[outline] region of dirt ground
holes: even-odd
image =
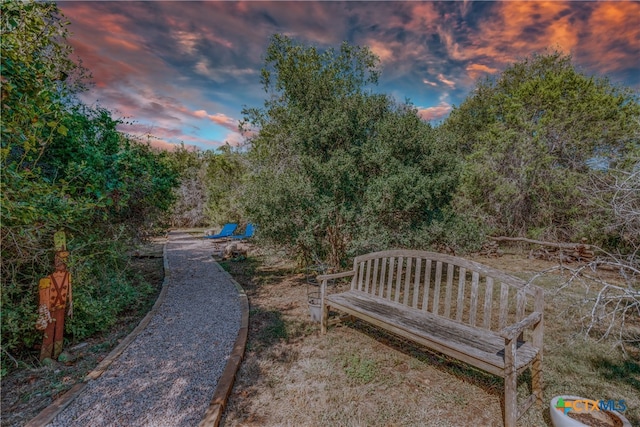
[[[131,256],[132,267],[140,272],[146,280],[157,291],[149,299],[144,308],[136,312],[124,313],[119,323],[110,331],[80,342],[73,342],[66,344],[65,350],[73,360],[65,363],[55,361],[43,367],[37,359],[38,355],[34,352],[33,359],[30,364],[23,363],[21,367],[2,378],[1,415],[1,426],[21,426],[25,424],[73,386],[78,383],[102,361],[138,324],[155,302],[162,286],[164,277],[162,251],[165,238],[158,238],[141,247]]]
[[[502,380],[378,330],[358,321],[329,328],[328,335],[320,336],[318,324],[311,321],[307,300],[308,293],[317,291],[317,287],[308,283],[306,275],[285,259],[254,250],[246,261],[227,261],[222,264],[246,290],[250,300],[250,330],[248,347],[222,422],[223,426],[311,426],[320,425],[367,426],[502,426]],[[575,302],[563,297],[556,301],[557,290],[567,277],[550,274],[541,283],[547,290],[545,352],[545,407],[534,406],[518,421],[521,426],[550,426],[549,401],[556,394],[590,395],[594,398],[626,399],[629,408],[637,408],[640,403],[640,374],[639,353],[626,358],[608,342],[598,343],[581,335],[580,313]],[[524,278],[553,267],[553,262],[527,258],[526,252],[494,258],[468,257]],[[584,298],[582,289],[562,290],[577,301]],[[633,409],[625,415],[638,424],[639,410]],[[525,396],[528,383],[525,377],[518,389]]]
[[[311,321],[307,302],[309,293],[318,291],[317,286],[308,282],[306,273],[278,253],[252,248],[247,258],[223,261],[223,265],[245,289],[250,299],[250,331],[247,349],[222,421],[222,426],[491,426],[502,425],[502,380],[358,322],[346,322],[330,329],[328,335],[320,336],[318,324]],[[607,340],[584,339],[582,318],[587,301],[584,283],[557,291],[568,277],[553,273],[546,275],[539,284],[546,288],[545,325],[545,408],[532,407],[519,421],[520,426],[550,426],[548,401],[557,394],[575,394],[600,399],[624,399],[629,409],[625,414],[633,425],[640,425],[640,349],[630,346],[627,358]],[[125,318],[111,333],[72,345],[69,349],[76,359],[73,363],[41,367],[34,361],[33,366],[16,371],[2,380],[2,426],[23,425],[92,370],[135,326],[145,313]],[[526,252],[517,252],[497,258],[468,257],[524,278],[553,267],[555,263],[527,258]],[[143,251],[135,261],[151,282],[160,287],[163,279],[161,246],[157,245]]]

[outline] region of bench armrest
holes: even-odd
[[[517,337],[527,328],[537,324],[542,320],[542,314],[539,312],[534,312],[529,315],[520,321],[512,325],[505,327],[497,333],[506,340],[510,341]]]
[[[326,292],[327,281],[333,279],[348,277],[355,275],[355,271],[355,270],[337,273],[321,275],[317,276],[317,281],[322,284],[320,290],[321,296],[321,303],[324,304],[324,299]]]
[[[318,282],[322,282],[323,280],[327,280],[339,278],[347,277],[351,276],[355,274],[355,271],[351,270],[353,271],[349,271],[336,273],[321,275],[317,276],[317,280]]]

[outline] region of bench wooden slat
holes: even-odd
[[[471,298],[470,302],[469,323],[472,327],[476,325],[477,304],[478,298],[479,273],[475,271],[472,274]]]
[[[428,311],[428,307],[430,288],[431,283],[430,282],[431,275],[432,263],[431,259],[427,259],[424,276],[424,290],[422,306],[422,310]]]
[[[414,278],[414,289],[412,305],[413,308],[418,308],[420,290],[421,268],[422,258],[417,258],[416,263]]]
[[[410,288],[411,284],[410,280],[411,278],[411,274],[412,258],[407,258],[406,262],[405,277],[405,283],[403,299],[403,303],[404,305],[408,305],[409,298],[410,292]]]
[[[459,279],[457,299],[457,304],[456,321],[462,321],[462,317],[464,308],[464,295],[466,279],[466,268],[462,267],[459,270]]]
[[[384,293],[386,274],[386,267],[388,260],[387,258],[382,258],[382,262],[380,277],[380,283],[379,296],[384,299]]]
[[[432,312],[437,315],[439,310],[440,289],[442,276],[442,262],[437,260],[436,265],[436,270],[435,283],[433,299],[432,306]]]
[[[483,319],[483,327],[486,329],[490,329],[491,325],[492,310],[493,290],[493,278],[489,277],[486,277],[486,282],[485,297]]]
[[[505,354],[504,349],[504,339],[492,331],[472,327],[422,311],[408,310],[404,305],[386,300],[381,300],[361,291],[350,291],[326,297],[328,304],[337,309],[354,314],[358,317],[366,316],[371,319],[365,319],[373,324],[386,328],[392,327],[401,335],[407,337],[419,337],[428,342],[438,344],[438,350],[445,354],[452,355],[462,361],[482,368],[496,375],[504,377]],[[516,370],[529,364],[537,354],[537,350],[527,343],[520,343],[517,351]]]
[[[507,325],[508,311],[508,305],[509,285],[505,283],[501,283],[500,307],[499,310],[499,329],[503,329]]]
[[[372,261],[370,258],[368,261],[367,259],[366,270],[365,287],[364,291],[368,293],[369,291],[371,276],[371,269]]]
[[[378,276],[379,259],[377,257],[374,261],[373,278],[372,277],[371,293],[375,295],[377,294],[378,290],[377,286]]]
[[[447,280],[446,285],[445,300],[444,315],[446,318],[450,318],[451,310],[451,305],[452,287],[454,272],[454,264],[448,264],[447,271]]]
[[[525,317],[526,297],[526,293],[521,289],[522,290],[518,290],[516,300],[517,305],[516,310],[516,321],[520,321],[521,320]]]
[[[395,302],[399,302],[399,298],[401,293],[401,281],[402,277],[403,261],[404,261],[402,256],[399,256],[397,262],[396,282],[395,289],[394,300]]]
[[[544,311],[544,292],[542,288],[538,288],[536,291],[537,293],[536,297],[534,301],[534,311],[541,313],[545,312]],[[539,348],[543,348],[543,335],[544,325],[540,324],[538,328],[534,332],[532,338],[533,345]]]
[[[389,261],[389,268],[388,275],[387,292],[386,299],[390,300],[391,299],[392,287],[393,276],[394,266],[394,258],[390,256]]]

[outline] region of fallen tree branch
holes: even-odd
[[[559,243],[542,241],[521,237],[513,237],[499,236],[495,237],[491,236],[487,236],[489,239],[500,242],[503,241],[512,241],[523,242],[562,249],[575,249],[581,247],[587,249],[591,248],[591,246],[587,244],[581,243]]]
[[[556,290],[556,295],[576,281],[580,281],[586,285],[585,298],[577,304],[590,304],[589,313],[584,315],[581,319],[586,323],[583,330],[586,336],[596,333],[601,341],[613,336],[618,340],[614,343],[620,347],[623,353],[627,356],[627,345],[635,346],[640,340],[637,327],[629,326],[629,320],[633,319],[631,326],[636,323],[635,319],[640,318],[640,291],[638,278],[640,271],[636,266],[621,260],[612,259],[608,260],[596,260],[576,268],[571,268],[566,265],[559,265],[538,273],[530,281],[553,271],[568,272],[572,275]],[[624,280],[625,284],[616,284],[607,279],[588,273],[604,266],[610,267],[618,272],[620,278]],[[599,288],[595,296],[590,296],[591,288],[594,284]]]

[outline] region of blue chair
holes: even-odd
[[[210,239],[216,239],[227,238],[231,236],[238,226],[237,224],[233,223],[228,223],[223,226],[223,227],[219,234],[204,236],[205,238]]]
[[[255,227],[252,223],[248,223],[245,230],[244,234],[230,236],[231,238],[239,240],[247,239],[253,236],[255,231]]]

